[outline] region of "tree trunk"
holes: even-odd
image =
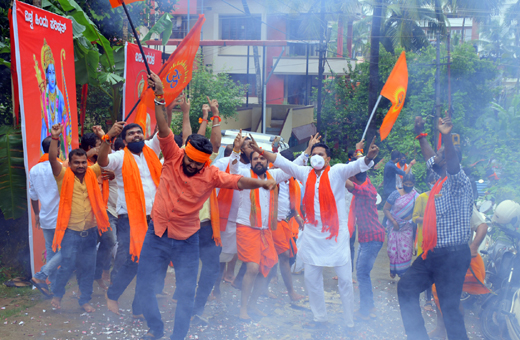
[[[255,69],[256,77],[256,94],[258,99],[258,103],[261,104],[263,99],[263,87],[261,74],[260,59],[258,48],[258,46],[253,46],[253,53]],[[247,0],[241,0],[243,5],[244,11],[250,18],[251,14],[247,3]]]
[[[352,53],[353,37],[353,19],[349,18],[347,22],[347,49],[349,58],[351,58],[353,57]]]
[[[338,24],[337,43],[337,55],[335,56],[342,58],[343,56],[343,34],[344,30],[343,17],[342,15],[339,15],[338,20]]]
[[[465,22],[466,16],[463,17],[462,26],[461,43],[462,44],[464,44],[465,40],[464,41],[465,37]]]
[[[378,97],[379,89],[379,48],[381,31],[382,13],[382,0],[376,0],[372,20],[372,24],[370,42],[370,50],[369,83],[368,115],[369,118],[374,107]],[[376,133],[376,124],[379,120],[374,117],[371,122],[367,133],[366,140],[370,141]]]

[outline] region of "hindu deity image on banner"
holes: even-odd
[[[64,132],[60,139],[60,159],[65,160],[72,149],[78,148],[78,129],[74,54],[72,24],[71,20],[15,0],[13,7],[13,22],[14,40],[12,45],[15,50],[22,134],[23,138],[25,170],[28,178],[30,169],[39,162],[40,158],[43,154],[41,144],[44,139],[50,135],[52,125],[60,123],[65,125]],[[29,242],[31,250],[31,264],[33,272],[37,272],[46,261],[45,244],[42,229],[35,228],[33,210],[29,208]],[[28,207],[32,206],[28,195]]]
[[[123,115],[126,117],[140,97],[142,93],[147,87],[147,72],[139,48],[136,44],[126,43],[125,48],[125,76],[126,81],[123,90]],[[160,71],[162,64],[162,52],[158,50],[143,47],[147,61],[152,72],[157,73]],[[154,132],[156,124],[154,111],[147,108],[146,117],[146,124],[144,130],[145,138],[149,138]],[[126,122],[131,123],[135,122],[137,110],[136,109]]]

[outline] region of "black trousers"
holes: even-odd
[[[464,323],[464,319],[459,309],[461,293],[466,273],[471,261],[471,254],[468,244],[454,247],[437,249],[433,252],[429,252],[425,261],[420,255],[401,278],[398,284],[398,296],[403,322],[408,339],[418,340],[429,339],[421,312],[419,297],[421,293],[435,283],[449,340],[455,339],[460,340],[468,339]]]

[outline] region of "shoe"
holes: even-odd
[[[209,324],[209,320],[201,315],[196,314],[192,317],[191,321],[193,324],[198,325],[204,325],[204,326]]]

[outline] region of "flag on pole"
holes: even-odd
[[[181,93],[184,88],[188,85],[192,78],[193,62],[199,47],[202,26],[205,21],[204,15],[200,15],[198,20],[187,35],[178,46],[162,67],[158,75],[162,81],[164,92],[164,97],[167,105],[171,104]],[[146,88],[141,95],[141,101],[138,106],[136,115],[135,122],[143,127],[146,122],[146,108],[155,109],[154,99],[155,99],[154,91],[146,84]]]
[[[386,83],[381,91],[381,95],[388,99],[392,102],[392,105],[385,117],[380,128],[380,134],[381,140],[384,140],[389,134],[403,106],[405,101],[408,83],[408,75],[405,52],[403,50],[397,62],[388,78]]]
[[[114,8],[118,7],[122,5],[123,0],[110,0],[110,5],[111,3],[112,8]],[[126,5],[130,4],[134,2],[140,1],[144,1],[142,0],[124,0],[124,2]]]

